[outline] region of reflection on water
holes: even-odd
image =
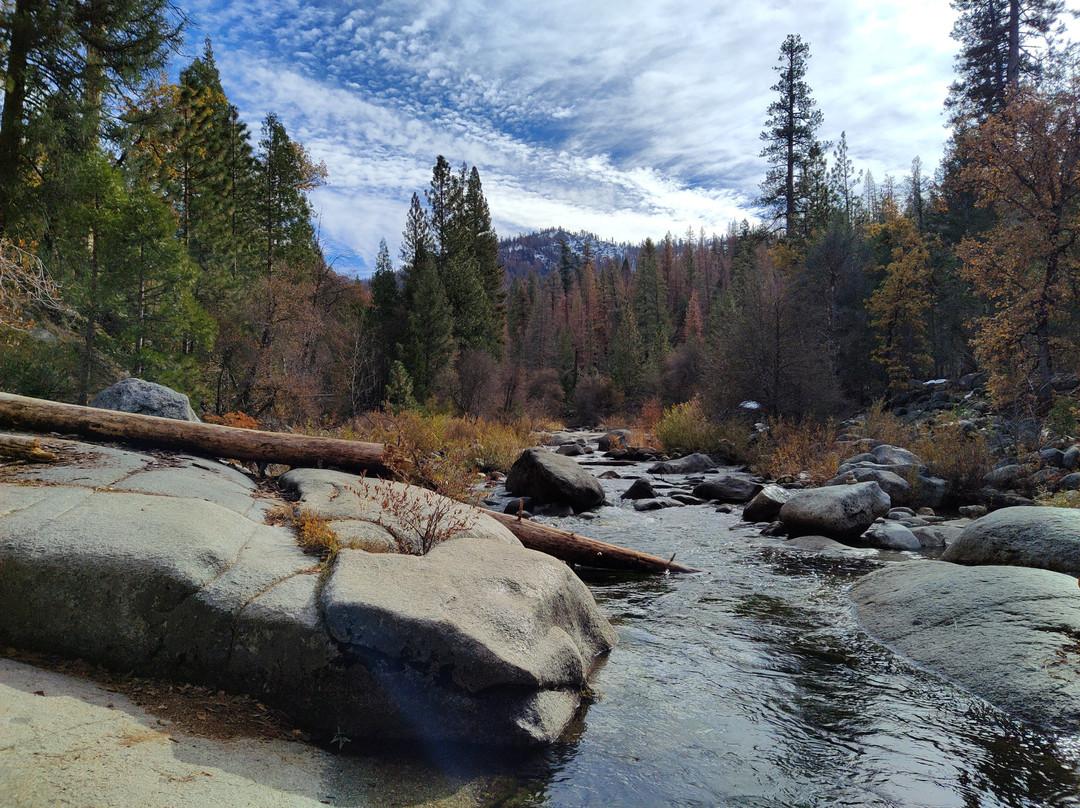
[[[504,764],[503,772],[517,779],[518,787],[500,806],[959,806],[1080,806],[1080,744],[1022,725],[973,696],[895,656],[858,630],[846,592],[853,580],[884,563],[919,563],[897,553],[830,557],[784,552],[781,541],[730,528],[738,519],[704,506],[645,513],[606,507],[594,521],[564,520],[568,529],[666,557],[672,555],[703,572],[688,576],[650,577],[593,572],[582,575],[619,632],[619,645],[594,679],[599,698],[564,743],[527,759]],[[630,481],[612,481],[611,502]]]

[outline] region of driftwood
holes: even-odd
[[[74,433],[86,437],[124,442],[150,447],[206,454],[210,456],[305,467],[332,467],[351,472],[387,473],[383,460],[383,444],[268,432],[177,420],[60,403],[0,393],[0,427],[38,432]]]
[[[383,444],[270,432],[183,421],[60,403],[0,393],[0,428],[40,432],[55,432],[171,450],[264,463],[277,463],[298,467],[331,467],[355,473],[390,474],[385,464]],[[485,511],[503,524],[528,548],[544,552],[571,563],[600,568],[646,572],[692,572],[689,568],[652,556],[512,516]]]
[[[547,553],[570,563],[596,568],[654,573],[676,572],[681,573],[696,572],[692,568],[644,553],[586,537],[512,515],[481,509],[512,531],[525,547]]]

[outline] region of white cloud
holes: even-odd
[[[212,35],[226,89],[254,130],[267,110],[277,112],[291,133],[330,167],[330,185],[315,194],[323,231],[336,247],[354,253],[370,267],[381,235],[386,237],[394,254],[411,193],[424,191],[436,155],[478,166],[499,234],[559,225],[632,241],[701,226],[718,232],[747,215],[765,166],[757,155],[778,49],[786,34],[798,32],[812,46],[808,80],[826,120],[821,137],[833,140],[846,130],[852,159],[878,176],[903,174],[917,153],[931,172],[947,135],[940,112],[951,75],[953,14],[946,0],[812,0],[733,5],[724,1],[572,0],[454,0],[319,0],[309,3],[248,0],[194,0],[203,33]]]

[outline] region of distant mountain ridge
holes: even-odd
[[[633,265],[641,246],[608,241],[586,231],[570,232],[560,228],[548,228],[540,231],[500,240],[499,245],[500,260],[503,264],[508,281],[535,273],[542,276],[558,267],[561,256],[560,239],[565,239],[570,250],[576,257],[575,261],[581,261],[587,243],[593,260],[598,266],[607,261],[622,262],[626,257]]]

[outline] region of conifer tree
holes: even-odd
[[[822,150],[815,133],[824,121],[805,79],[810,46],[796,34],[787,37],[781,47],[778,65],[773,68],[779,73],[779,81],[770,88],[780,96],[769,105],[765,131],[759,136],[766,143],[760,155],[768,160],[769,167],[757,202],[774,214],[774,221],[782,218],[787,237],[795,237],[799,230],[800,220],[806,213],[805,187],[800,185]]]

